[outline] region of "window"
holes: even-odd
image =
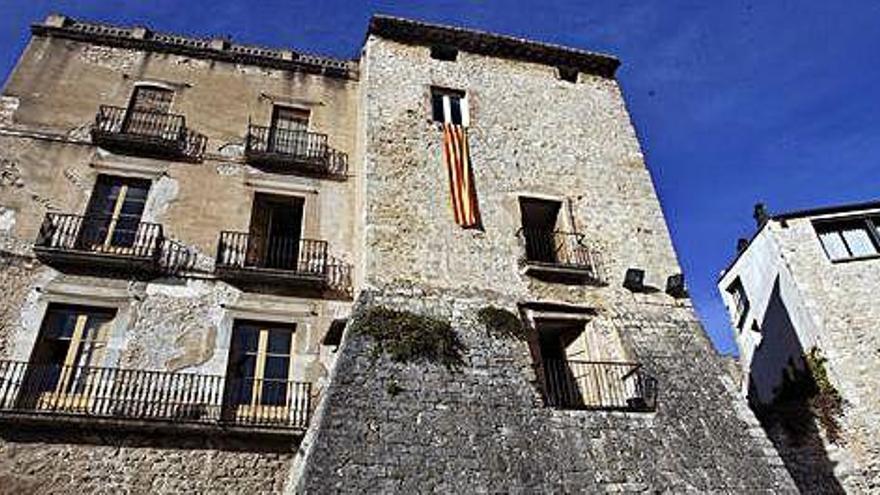
[[[454,47],[446,45],[435,45],[437,46],[432,46],[430,50],[431,58],[438,60],[445,61],[455,61],[457,58],[458,50]]]
[[[89,391],[100,370],[109,333],[110,324],[115,316],[115,310],[82,306],[50,304],[45,317],[26,372],[24,389],[29,392],[26,400],[32,402],[27,406],[41,408],[75,408],[84,406]]]
[[[79,248],[105,250],[112,248],[132,248],[138,240],[141,219],[150,185],[150,181],[145,179],[99,175],[88,204],[79,239]]]
[[[233,406],[233,413],[238,417],[283,417],[292,404],[293,395],[291,385],[293,365],[292,344],[295,326],[283,324],[240,320],[234,324],[227,375],[227,402]]]
[[[521,197],[519,201],[522,221],[522,231],[525,242],[526,254],[526,260],[533,262],[558,263],[558,251],[556,243],[556,230],[557,219],[561,206],[559,201],[546,200],[533,198]]]
[[[727,289],[728,293],[730,294],[734,304],[734,320],[737,322],[736,327],[740,330],[742,330],[748,312],[750,307],[750,304],[740,279],[738,277]]]
[[[269,151],[296,155],[308,153],[308,137],[306,133],[308,129],[310,113],[308,110],[282,106],[275,106],[273,110],[269,138]]]
[[[432,88],[432,118],[436,122],[467,126],[469,124],[468,107],[465,92],[438,88]]]
[[[304,198],[262,193],[255,193],[250,228],[250,240],[248,246],[249,265],[266,268],[294,270],[298,268],[304,202]]]
[[[175,139],[181,130],[178,121],[167,118],[174,92],[166,88],[151,86],[135,86],[121,129],[123,133],[145,136],[157,137],[165,139]]]
[[[130,101],[129,108],[132,111],[136,111],[160,113],[165,113],[169,112],[174,92],[170,89],[154,86],[142,85],[135,87]]]
[[[837,261],[878,255],[878,234],[877,225],[872,219],[864,218],[856,218],[838,221],[818,222],[815,227],[821,243],[829,259],[833,261]]]

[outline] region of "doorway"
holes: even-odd
[[[294,270],[298,268],[302,236],[302,224],[304,208],[304,198],[269,194],[259,192],[255,194],[251,218],[250,239],[248,250],[249,265],[264,268]]]

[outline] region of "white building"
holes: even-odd
[[[880,339],[877,322],[880,311],[877,294],[880,287],[880,201],[821,208],[771,215],[759,204],[754,212],[759,228],[750,240],[741,240],[736,258],[720,277],[718,287],[732,319],[743,372],[742,392],[756,404],[769,405],[777,395],[787,366],[802,366],[801,356],[815,347],[828,360],[825,364],[829,380],[844,399],[844,413],[841,417],[842,439],[838,444],[844,448],[834,472],[848,471],[862,482],[845,486],[875,487],[879,479],[877,464],[880,433],[880,395],[877,391],[880,380]]]

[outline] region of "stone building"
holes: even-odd
[[[741,391],[767,419],[766,426],[798,483],[807,488],[816,483],[853,492],[880,491],[880,430],[878,426],[880,398],[876,392],[880,362],[880,338],[875,333],[875,291],[880,277],[880,203],[872,202],[820,208],[770,215],[762,205],[756,206],[757,231],[750,240],[741,239],[736,257],[722,275],[717,285],[730,312],[739,348],[743,379]],[[786,431],[778,423],[793,421],[792,402],[807,400],[808,418],[806,433]],[[821,398],[822,383],[839,399],[832,417],[824,418],[822,410],[810,402],[817,392]],[[805,395],[793,393],[805,372],[813,376],[808,381],[820,380],[818,390],[810,388]]]
[[[372,18],[360,59],[347,61],[234,43],[227,39],[195,39],[134,27],[107,26],[54,15],[32,27],[32,38],[0,95],[0,231],[4,295],[0,309],[0,486],[18,491],[243,492],[598,492],[794,492],[792,480],[701,329],[686,291],[656,195],[614,74],[619,62],[610,56],[498,35],[380,16]],[[448,205],[464,192],[474,221],[462,228]]]

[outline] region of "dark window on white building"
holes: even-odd
[[[740,279],[738,277],[728,288],[727,290],[733,300],[734,308],[734,318],[738,329],[742,331],[750,306],[750,304],[744,288]]]

